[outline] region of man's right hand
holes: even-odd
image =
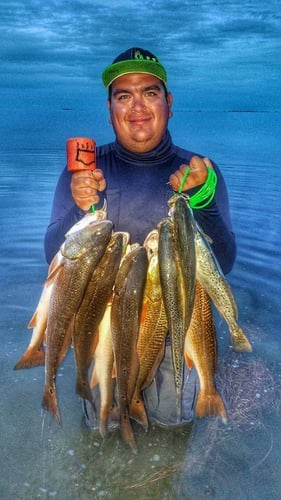
[[[88,170],[83,170],[75,172],[72,175],[70,187],[71,189],[72,196],[76,205],[81,209],[85,211],[89,210],[92,205],[98,203],[100,199],[98,192],[104,191],[106,187],[106,182],[103,173],[101,169],[96,169],[92,171]]]

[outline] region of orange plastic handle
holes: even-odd
[[[73,138],[69,138],[66,143],[67,159],[67,167],[68,171],[73,172],[81,170],[94,170],[96,167],[96,144],[94,140],[90,138],[82,137],[77,137]]]

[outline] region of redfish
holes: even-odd
[[[70,342],[74,317],[81,303],[85,289],[95,267],[100,260],[110,239],[112,231],[112,223],[106,220],[104,221],[96,221],[88,225],[84,228],[69,235],[64,243],[62,252],[64,257],[62,268],[55,282],[49,306],[48,321],[46,333],[46,351],[45,374],[45,383],[42,401],[42,407],[54,415],[57,421],[60,422],[60,415],[57,401],[55,380],[58,367],[64,353],[65,353]]]

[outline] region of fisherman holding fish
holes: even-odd
[[[102,79],[108,93],[107,103],[110,119],[116,138],[115,142],[97,147],[96,156],[97,168],[93,171],[87,170],[71,173],[65,168],[60,176],[55,193],[50,223],[45,236],[46,259],[50,263],[64,241],[66,232],[89,212],[93,204],[98,211],[107,203],[107,217],[113,224],[113,230],[130,233],[131,243],[137,242],[143,244],[147,236],[167,214],[167,205],[174,192],[183,192],[192,197],[199,193],[199,201],[193,208],[194,218],[211,241],[211,246],[224,274],[230,273],[235,260],[236,245],[231,223],[227,190],[222,174],[217,165],[201,155],[174,145],[167,125],[172,115],[173,97],[168,87],[166,70],[154,54],[141,48],[131,48],[120,54],[103,72]],[[184,367],[180,417],[180,421],[178,417],[171,349],[168,335],[166,340],[164,356],[150,385],[143,391],[149,421],[168,427],[186,424],[193,420],[195,402],[198,390],[198,380],[195,370]],[[95,427],[96,421],[92,404],[85,398],[84,403],[85,421],[89,427]],[[216,175],[216,183],[210,195],[210,177],[214,171]]]

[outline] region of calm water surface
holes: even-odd
[[[177,432],[151,428],[147,434],[136,428],[139,453],[136,457],[123,444],[118,433],[112,434],[104,441],[83,427],[80,403],[75,394],[75,372],[73,355],[70,351],[60,368],[57,382],[63,425],[59,428],[49,415],[42,415],[40,406],[45,372],[42,367],[24,371],[13,371],[13,366],[25,349],[30,337],[27,325],[37,304],[47,269],[43,253],[42,242],[50,211],[55,184],[65,161],[64,144],[43,144],[43,138],[33,147],[27,147],[23,131],[18,133],[16,149],[11,146],[1,152],[2,174],[0,190],[1,224],[1,331],[1,434],[0,438],[1,458],[0,498],[7,499],[57,498],[61,500],[111,498],[203,499],[207,498],[224,499],[276,499],[281,497],[280,454],[281,443],[280,404],[281,345],[280,341],[281,283],[280,260],[281,209],[280,196],[281,174],[278,135],[280,131],[280,114],[238,113],[178,113],[174,117],[173,132],[176,142],[215,158],[223,170],[229,189],[234,227],[238,242],[238,258],[229,279],[239,308],[240,323],[245,329],[254,347],[251,354],[234,354],[229,347],[229,334],[224,321],[216,315],[217,332],[219,344],[219,369],[217,381],[228,411],[229,421],[225,426],[214,418],[198,421],[189,429]],[[180,135],[188,120],[193,126],[188,140]],[[199,127],[202,132],[198,140]]]

